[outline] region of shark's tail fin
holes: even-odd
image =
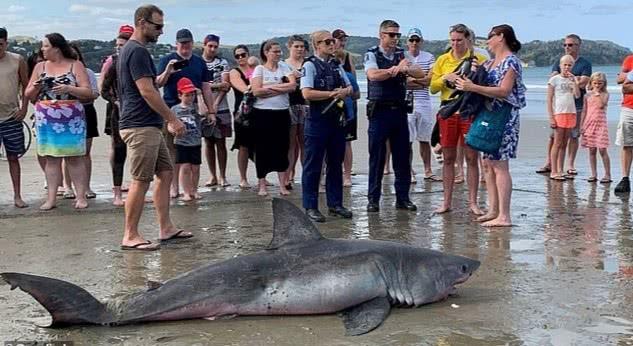
[[[105,305],[100,302],[85,290],[73,284],[63,281],[55,279],[27,274],[13,273],[1,273],[0,276],[14,289],[18,287],[29,294],[39,302],[52,315],[52,324],[48,327],[57,327],[76,324],[104,324],[112,322],[112,317]]]

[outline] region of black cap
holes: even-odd
[[[190,30],[186,29],[179,29],[176,35],[176,41],[180,43],[191,42],[193,41],[193,36]]]

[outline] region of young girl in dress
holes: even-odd
[[[584,104],[580,127],[582,136],[581,143],[582,146],[589,149],[591,175],[588,182],[597,182],[597,151],[599,151],[605,170],[605,174],[600,183],[607,184],[611,182],[610,161],[607,150],[609,142],[606,113],[609,97],[607,90],[607,82],[605,74],[601,72],[594,72],[591,76],[588,84],[587,93],[584,98]]]

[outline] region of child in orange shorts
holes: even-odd
[[[566,55],[560,58],[560,67],[561,73],[550,78],[548,82],[547,101],[547,108],[550,121],[550,125],[554,130],[554,140],[550,156],[552,164],[550,178],[554,180],[565,180],[566,176],[562,173],[567,144],[571,131],[576,125],[576,115],[575,98],[580,97],[580,90],[574,76],[571,71],[575,61],[571,55]]]

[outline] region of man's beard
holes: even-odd
[[[158,39],[158,36],[147,35],[145,38],[146,40],[146,42],[151,43],[156,43]]]

